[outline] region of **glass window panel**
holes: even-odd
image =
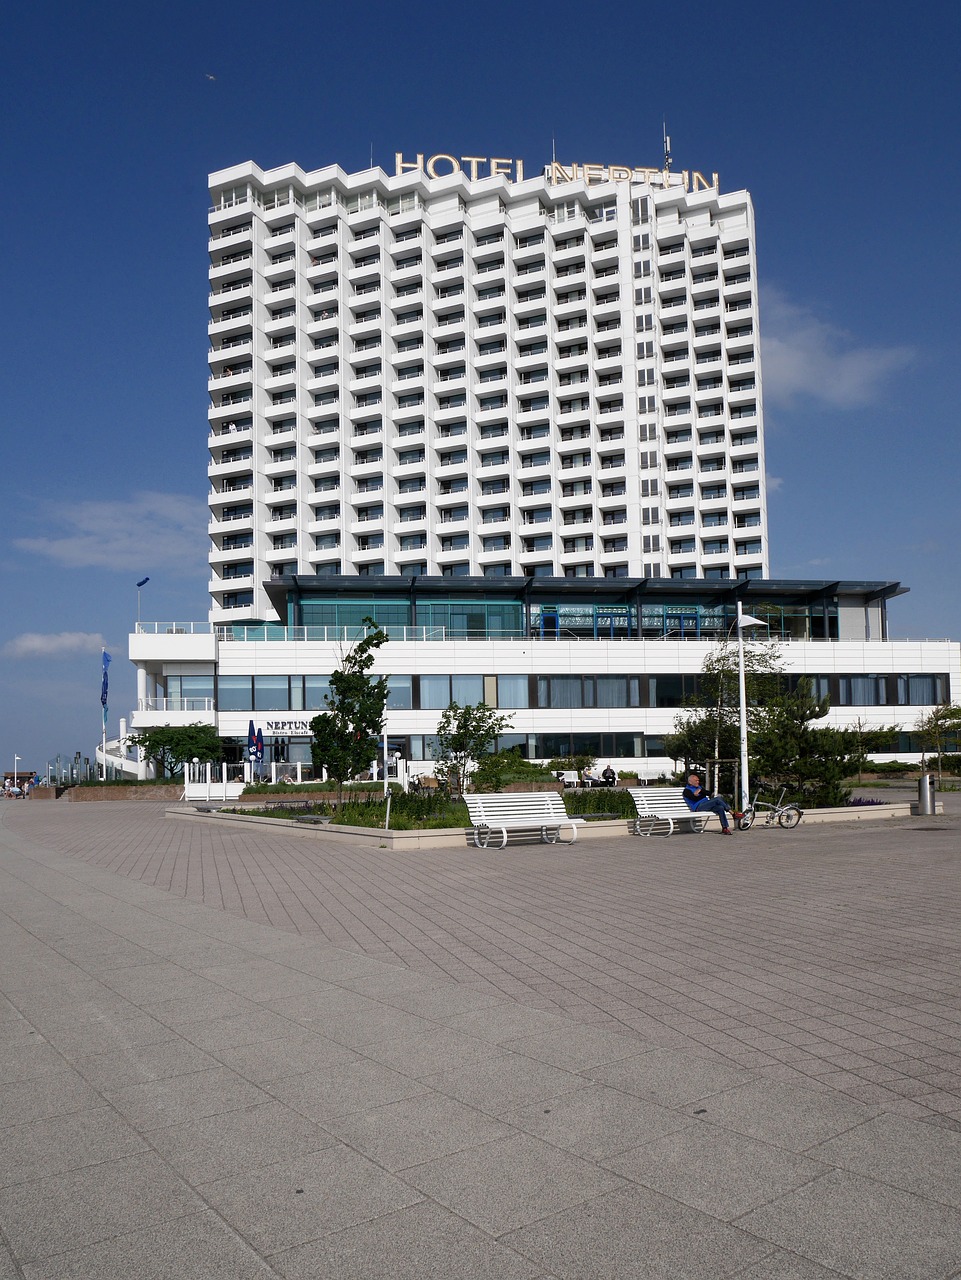
[[[508,675],[497,677],[497,693],[498,707],[505,709],[521,709],[529,707],[529,683],[527,675]]]
[[[304,696],[305,710],[320,712],[328,710],[323,698],[329,693],[329,678],[322,676],[304,676],[304,683],[305,689]]]
[[[481,703],[484,697],[483,676],[479,675],[451,676],[452,700],[463,706]]]
[[[254,676],[254,710],[259,711],[272,711],[289,710],[289,689],[287,676]]]
[[[412,676],[388,676],[388,689],[387,708],[408,709],[412,707]]]
[[[217,682],[217,691],[218,709],[222,711],[233,710],[252,710],[252,676],[219,676]]]
[[[451,702],[450,677],[446,675],[440,676],[422,676],[419,680],[420,706],[424,709],[446,709]]]

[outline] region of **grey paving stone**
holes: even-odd
[[[845,1100],[832,1093],[822,1093],[764,1081],[757,1081],[701,1099],[698,1106],[703,1120],[774,1144],[796,1152],[802,1152],[871,1118],[875,1110],[861,1104]]]
[[[465,984],[446,984],[429,987],[422,987],[401,993],[396,991],[391,993],[390,1003],[394,1006],[435,1021],[444,1021],[468,1013],[503,1004],[503,996]]]
[[[155,1002],[144,1004],[141,1011],[174,1029],[202,1021],[223,1019],[244,1014],[252,1014],[258,1011],[258,1004],[242,996],[208,983],[206,995],[182,996],[160,999]]]
[[[345,1116],[427,1092],[424,1086],[411,1078],[371,1061],[361,1059],[354,1063],[330,1069],[321,1069],[272,1081],[269,1088],[273,1095],[311,1120],[321,1123],[339,1116]]]
[[[362,1060],[358,1053],[322,1036],[306,1032],[217,1050],[217,1056],[223,1064],[245,1078],[259,1084],[322,1069],[333,1069]]]
[[[695,1123],[685,1129],[605,1159],[605,1166],[625,1177],[719,1219],[728,1222],[778,1196],[830,1171],[830,1166],[742,1136]]]
[[[220,1067],[169,1079],[152,1081],[111,1092],[107,1098],[135,1127],[145,1132],[209,1115],[215,1115],[268,1102],[270,1098],[261,1089],[225,1068]]]
[[[507,1126],[476,1110],[444,1096],[427,1093],[328,1122],[329,1129],[351,1147],[358,1149],[392,1172],[485,1142],[509,1136],[510,1130]]]
[[[396,996],[402,998],[414,992],[444,990],[444,984],[438,984],[436,980],[425,974],[399,967],[394,967],[379,974],[371,974],[346,977],[339,980],[344,988],[387,1003],[393,1003]]]
[[[591,1199],[625,1185],[623,1180],[591,1163],[527,1135],[519,1134],[487,1143],[404,1170],[405,1180],[448,1208],[496,1237],[524,1224],[558,1214]]]
[[[449,1019],[449,1024],[454,1028],[488,1041],[502,1045],[508,1041],[549,1031],[569,1031],[571,1024],[568,1018],[504,1001],[500,1004],[471,1011]]]
[[[265,1280],[278,1274],[211,1211],[205,1211],[112,1239],[35,1264],[29,1264],[24,1270],[25,1280]]]
[[[761,1262],[754,1265],[738,1275],[738,1280],[839,1280],[845,1280],[840,1272],[824,1268],[797,1255],[777,1249]]]
[[[439,1091],[495,1116],[500,1116],[514,1108],[589,1087],[587,1082],[580,1075],[516,1054],[503,1053],[499,1056],[481,1059],[459,1068],[421,1077],[421,1084]]]
[[[653,1046],[643,1038],[633,1034],[614,1032],[603,1029],[572,1024],[568,1027],[503,1042],[503,1047],[571,1071],[581,1071],[634,1056]]]
[[[53,1071],[62,1071],[65,1064],[62,1056],[51,1043],[25,1023],[23,1032],[0,1043],[0,1085],[33,1078]]]
[[[6,1186],[96,1164],[147,1149],[147,1143],[110,1108],[102,1107],[0,1129],[0,1186]]]
[[[4,1127],[29,1123],[33,1121],[101,1107],[104,1098],[76,1072],[67,1066],[58,1071],[51,1072],[29,1079],[16,1081],[0,1085],[0,1124]]]
[[[351,1047],[359,1047],[403,1035],[427,1031],[434,1024],[423,1018],[341,987],[321,986],[316,994],[308,993],[298,996],[271,1001],[268,1005],[278,1014]]]
[[[501,1116],[505,1122],[583,1157],[603,1161],[607,1167],[614,1169],[614,1161],[605,1158],[634,1146],[694,1125],[692,1119],[649,1100],[636,1098],[602,1086],[590,1086],[576,1092],[550,1098],[535,1105],[507,1111]]]
[[[752,1072],[677,1049],[654,1048],[608,1064],[586,1069],[583,1073],[595,1082],[605,1084],[637,1095],[651,1098],[668,1106],[679,1106],[754,1081]]]
[[[17,1260],[22,1264],[55,1254],[68,1252],[115,1234],[122,1234],[155,1223],[197,1212],[204,1207],[196,1195],[152,1152],[113,1160],[95,1166],[0,1189],[0,1226]]]
[[[151,963],[109,970],[101,975],[101,981],[126,999],[142,1007],[161,1001],[204,999],[210,995],[211,985],[207,979],[168,960],[154,959]]]
[[[180,1025],[177,1033],[205,1050],[216,1052],[222,1049],[253,1044],[266,1040],[303,1034],[299,1025],[269,1010],[255,1009],[248,1012],[207,1020],[201,1020]]]
[[[129,940],[111,935],[100,938],[90,938],[88,925],[72,939],[58,943],[58,950],[86,972],[96,974],[108,969],[134,966],[140,964],[148,965],[157,962],[156,953]]]
[[[277,1163],[249,1174],[202,1185],[203,1197],[262,1254],[272,1254],[421,1201],[421,1194],[368,1160],[342,1145]]]
[[[257,957],[226,965],[216,965],[203,969],[200,974],[203,979],[238,993],[251,1000],[259,1002],[310,993],[326,985],[314,976],[265,958]]]
[[[415,1078],[431,1075],[441,1071],[467,1067],[484,1059],[500,1056],[501,1050],[496,1046],[446,1026],[436,1026],[425,1031],[404,1035],[364,1046],[365,1055]]]
[[[94,1087],[105,1092],[112,1092],[131,1085],[211,1069],[218,1066],[218,1061],[180,1037],[155,1044],[135,1046],[106,1053],[79,1057],[74,1062],[75,1069]]]
[[[717,1280],[740,1275],[748,1264],[770,1253],[769,1246],[727,1224],[640,1187],[633,1187],[596,1198],[503,1236],[500,1240],[536,1262],[561,1280],[686,1280]]]
[[[288,1280],[391,1280],[544,1280],[543,1270],[436,1204],[423,1202],[270,1257]]]
[[[157,1151],[192,1185],[228,1177],[313,1151],[336,1145],[336,1139],[323,1129],[281,1103],[271,1101],[258,1106],[193,1120],[188,1123],[153,1131],[150,1139]]]
[[[961,1212],[929,1202],[876,1181],[843,1171],[835,1171],[742,1217],[737,1224],[746,1231],[857,1280],[931,1280],[935,1277],[950,1277],[961,1269]]]
[[[25,1273],[18,1269],[12,1256],[4,1243],[0,1242],[0,1280],[21,1280]]]
[[[162,1022],[134,1010],[133,1016],[120,1019],[108,1017],[46,1028],[46,1036],[58,1051],[69,1059],[140,1045],[160,1043],[174,1038],[176,1033]]]
[[[812,1149],[808,1154],[815,1158],[876,1179],[935,1201],[961,1209],[961,1134],[892,1115],[882,1115]]]

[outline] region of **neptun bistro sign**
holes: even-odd
[[[582,181],[589,185],[610,181],[625,182],[642,182],[662,187],[673,186],[688,191],[719,189],[719,175],[714,171],[709,179],[701,171],[685,170],[676,172],[658,167],[573,163],[565,166],[554,160],[544,168],[544,174],[552,185]],[[448,153],[439,153],[429,156],[417,152],[413,159],[406,159],[403,152],[395,152],[395,176],[412,171],[425,173],[428,178],[438,178],[463,173],[472,181],[487,177],[502,177],[512,183],[525,181],[524,160],[517,158],[482,157],[470,155],[458,157]]]

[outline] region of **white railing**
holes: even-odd
[[[141,634],[168,635],[178,634],[211,634],[214,626],[208,622],[138,622],[136,624],[136,633]]]
[[[221,624],[216,627],[217,638],[224,642],[301,642],[351,644],[367,632],[365,627],[309,626],[285,626],[278,624],[238,624]],[[396,625],[386,625],[383,629],[390,640],[405,642],[444,642],[448,638],[446,626],[433,627]]]
[[[168,698],[147,698],[138,700],[138,711],[172,712],[177,711],[186,712],[204,712],[212,714],[215,709],[214,699],[205,697],[172,697]]]

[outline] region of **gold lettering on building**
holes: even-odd
[[[426,169],[427,175],[431,178],[436,178],[462,172],[459,161],[453,156],[446,153],[438,153],[430,157],[426,165]],[[438,173],[436,168],[437,162],[445,162],[451,166],[447,173]]]
[[[658,167],[572,163],[567,167],[553,159],[544,169],[544,175],[553,186],[583,180],[588,186],[608,181],[642,183],[667,188],[679,189],[685,192],[719,191],[719,174],[713,171],[709,181],[702,171],[672,171]],[[413,161],[405,160],[403,152],[395,152],[395,177],[410,172],[420,172],[433,179],[464,173],[472,182],[487,177],[502,177],[511,183],[525,181],[524,160],[498,157],[483,157],[472,155],[457,157],[448,153],[437,153],[425,158],[425,153],[417,153]]]

